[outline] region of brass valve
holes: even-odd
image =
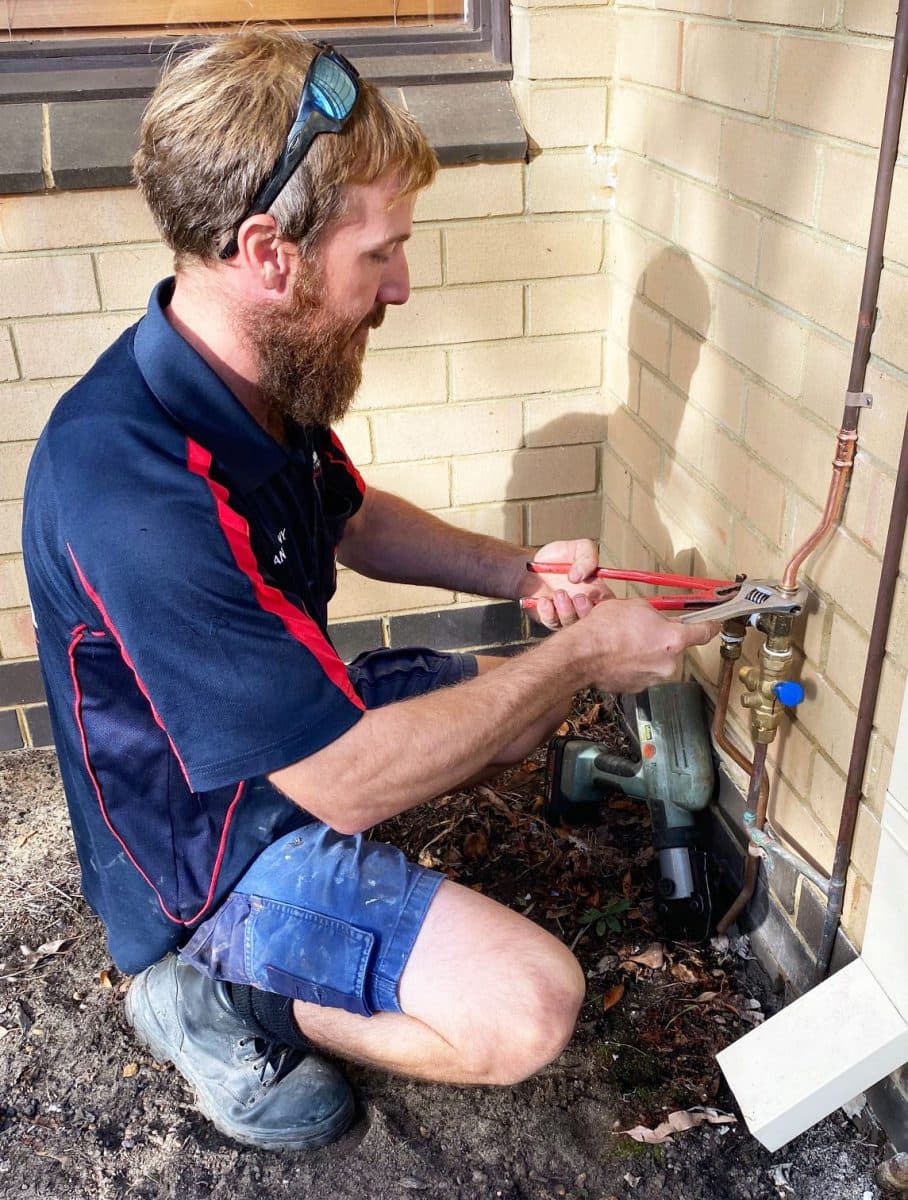
[[[786,706],[799,703],[802,696],[800,686],[788,680],[788,674],[793,658],[791,642],[791,616],[772,614],[759,619],[758,628],[767,635],[759,651],[759,667],[742,667],[738,675],[748,691],[741,697],[741,704],[751,711],[751,733],[755,743],[769,744],[774,740]]]

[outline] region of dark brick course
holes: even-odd
[[[426,645],[439,650],[449,650],[498,645],[522,639],[522,622],[519,607],[511,602],[458,609],[443,609],[428,613],[408,614],[390,618],[390,644],[395,647],[410,645]]]
[[[0,663],[0,708],[16,705],[44,702],[45,698],[44,688],[39,666],[36,660]]]
[[[0,747],[2,751],[21,748],[24,743],[15,710],[0,711]]]
[[[37,748],[53,747],[53,740],[47,704],[25,709],[24,711],[32,745]]]
[[[361,652],[376,649],[382,646],[382,625],[379,618],[347,622],[329,625],[329,634],[338,654],[345,662],[349,662]]]

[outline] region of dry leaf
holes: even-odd
[[[503,798],[490,787],[479,785],[476,790],[485,800],[504,816],[512,826],[516,826],[518,822],[518,818],[511,808]]]
[[[438,868],[441,864],[441,860],[436,857],[429,852],[424,850],[418,857],[418,864],[424,868]]]
[[[100,971],[98,979],[101,987],[108,988],[112,988],[113,984],[111,979],[110,972],[106,969]]]
[[[139,1068],[137,1062],[131,1061],[124,1065],[122,1072],[123,1078],[131,1078],[137,1075]]]
[[[699,1107],[686,1110],[678,1110],[669,1114],[665,1120],[653,1129],[641,1125],[620,1132],[640,1142],[651,1144],[660,1144],[668,1140],[673,1134],[695,1128],[705,1123],[722,1125],[738,1123],[734,1115],[720,1113],[716,1109]]]
[[[481,831],[474,831],[466,836],[464,840],[462,853],[465,859],[475,861],[486,857],[488,853],[488,840],[485,834]]]
[[[671,974],[674,979],[681,982],[696,982],[698,978],[697,974],[683,963],[678,963],[671,967]]]
[[[626,962],[637,964],[653,970],[661,970],[664,965],[664,950],[661,943],[651,943],[644,951],[627,957]]]
[[[704,991],[695,998],[696,1002],[706,1002],[714,999],[720,995],[720,993],[715,991]]]
[[[608,1011],[612,1007],[618,1003],[623,998],[625,991],[624,984],[620,983],[608,989],[604,995],[602,1001],[602,1007],[604,1011]]]
[[[23,965],[20,968],[8,971],[13,964],[8,961],[0,964],[0,976],[5,980],[11,980],[34,969],[46,960],[68,949],[75,938],[64,938],[44,943],[34,949],[25,944],[20,945],[19,950]]]

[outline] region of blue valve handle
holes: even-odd
[[[796,681],[786,680],[777,682],[772,685],[772,692],[782,705],[789,707],[796,707],[804,700],[804,690],[802,685]]]

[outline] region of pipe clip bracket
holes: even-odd
[[[845,407],[868,408],[872,407],[873,401],[873,397],[871,393],[863,392],[852,392],[846,392]]]

